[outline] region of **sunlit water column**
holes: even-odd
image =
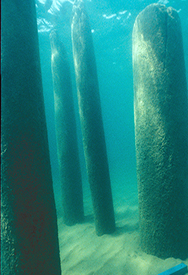
[[[1,247],[2,259],[1,274],[8,275],[45,274],[61,274],[59,252],[57,224],[54,196],[52,186],[52,180],[44,108],[38,41],[35,6],[35,0],[20,1],[10,0],[3,0],[2,3],[2,149],[1,153],[2,161],[2,194],[1,209],[2,213],[1,220]]]
[[[94,51],[90,26],[88,17],[86,13],[84,5],[82,1],[78,1],[73,8],[72,31],[72,38],[74,62],[75,68],[77,88],[79,104],[79,108],[83,139],[84,149],[87,169],[88,177],[90,185],[93,204],[95,222],[96,232],[99,236],[106,233],[111,233],[115,231],[115,223],[113,206],[109,171],[104,133],[101,110],[97,73]]]
[[[141,245],[144,251],[163,258],[170,257],[175,257],[184,258],[188,257],[188,112],[187,89],[184,58],[181,29],[179,16],[175,10],[158,4],[152,4],[140,13],[136,19],[133,31],[133,62],[134,84],[135,135],[136,139],[137,173],[138,183],[140,223]]]
[[[55,114],[56,134],[58,154],[59,166],[61,179],[62,197],[62,203],[63,217],[65,224],[70,225],[77,223],[82,222],[84,218],[83,203],[82,183],[77,140],[76,121],[75,117],[70,70],[67,57],[66,50],[58,35],[57,31],[53,30],[50,35],[51,45],[51,62],[53,82],[54,92]]]

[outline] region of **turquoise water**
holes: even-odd
[[[137,189],[135,143],[134,126],[132,53],[132,32],[134,23],[137,16],[146,6],[156,1],[102,1],[98,0],[84,1],[89,16],[94,45],[98,76],[103,120],[110,173],[117,231],[117,246],[114,237],[106,237],[99,239],[95,236],[93,214],[90,190],[85,165],[79,116],[72,50],[71,35],[72,4],[67,1],[54,1],[50,10],[45,11],[42,0],[37,9],[40,51],[46,114],[51,162],[55,197],[58,217],[60,250],[63,274],[143,274],[157,274],[179,263],[173,259],[166,262],[140,252],[139,244],[138,194]],[[53,90],[50,59],[51,53],[49,35],[53,28],[57,29],[61,39],[66,48],[71,69],[71,74],[77,124],[78,140],[82,177],[84,201],[84,213],[86,217],[86,224],[69,228],[63,225],[61,207],[61,186],[58,167],[56,140],[55,134]],[[186,69],[188,65],[188,1],[172,1],[162,0],[157,2],[167,6],[171,6],[177,10],[181,19]],[[104,257],[107,253],[115,265],[111,266],[108,259]],[[111,257],[110,253],[117,248],[118,252]],[[126,247],[121,253],[121,245],[123,241]],[[103,267],[99,263],[99,258],[104,263]],[[188,80],[188,68],[186,75]],[[96,245],[98,250],[95,254]],[[91,255],[88,259],[87,253]],[[114,248],[109,249],[110,245]]]
[[[134,131],[133,94],[132,53],[132,31],[134,22],[136,17],[148,4],[155,3],[155,1],[104,1],[94,0],[85,2],[90,21],[91,28],[93,36],[99,83],[101,103],[107,150],[111,178],[114,200],[116,196],[115,192],[117,185],[125,186],[130,185],[135,189],[137,184],[136,181],[136,163],[135,154]],[[78,112],[77,97],[74,72],[71,39],[71,27],[72,5],[69,1],[55,1],[50,10],[46,11],[43,7],[44,1],[40,0],[37,6],[39,36],[43,82],[45,104],[52,170],[55,190],[59,188],[59,180],[55,133],[54,118],[53,91],[50,60],[51,54],[49,35],[50,31],[55,27],[59,32],[60,37],[66,48],[71,68],[73,89],[78,133],[78,139],[83,180],[84,192],[87,193],[88,187],[82,143],[82,138]],[[186,68],[188,68],[188,1],[169,1],[166,0],[157,2],[174,8],[178,10],[182,25]]]
[[[132,38],[133,25],[136,17],[151,1],[116,1],[84,0],[91,24],[91,32],[93,37],[98,75],[101,104],[113,198],[116,224],[116,231],[111,234],[104,234],[99,237],[95,231],[93,210],[84,157],[74,70],[71,37],[72,1],[56,0],[36,0],[36,5],[45,107],[54,191],[56,203],[60,255],[63,275],[115,275],[127,274],[134,275],[155,275],[183,261],[173,258],[161,259],[146,253],[141,249],[138,212],[138,193],[137,188],[133,101]],[[2,121],[6,129],[3,144],[2,156],[4,185],[2,191],[4,201],[2,205],[4,222],[3,235],[3,271],[14,265],[18,266],[17,274],[21,268],[17,262],[23,262],[28,259],[30,268],[35,269],[38,262],[37,258],[43,259],[43,252],[55,259],[52,250],[45,247],[51,242],[53,248],[56,240],[52,239],[49,233],[51,229],[56,230],[55,223],[56,219],[52,197],[50,170],[48,159],[48,149],[45,153],[40,138],[44,125],[40,121],[44,116],[40,100],[34,101],[42,94],[38,82],[31,86],[32,77],[38,79],[40,69],[35,62],[36,47],[30,48],[30,42],[34,47],[36,36],[32,34],[32,13],[26,3],[19,8],[13,0],[10,6],[3,6],[5,12],[3,19],[4,26],[8,27],[3,33],[5,58],[2,54],[4,90],[3,100],[5,101]],[[83,189],[85,222],[68,227],[63,220],[61,185],[59,173],[55,128],[54,95],[53,91],[51,67],[51,52],[49,34],[54,27],[58,32],[66,48],[70,65],[77,126],[79,154],[81,166]],[[188,68],[188,0],[174,1],[161,0],[157,3],[162,3],[177,9],[181,19],[185,54],[186,68]],[[178,185],[174,197],[178,201],[187,194]],[[185,237],[187,227],[182,230],[183,242],[179,242],[179,233],[172,244],[186,243],[188,233]],[[164,209],[160,207],[159,215],[154,215],[158,224],[163,225],[158,216],[166,218]],[[185,213],[174,204],[170,204],[180,218]],[[46,226],[45,212],[55,219]],[[159,188],[159,198],[164,197],[165,189]],[[42,169],[38,160],[42,163],[45,155],[46,163]],[[150,236],[157,236],[158,226],[155,231],[151,232]],[[48,265],[41,265],[41,270],[48,269]],[[173,230],[169,222],[169,237]],[[29,253],[24,253],[31,248],[32,257]],[[99,192],[96,192],[98,201],[100,200]],[[49,196],[45,204],[41,203],[45,201],[45,196]],[[184,262],[188,267],[188,257]],[[50,264],[55,268],[59,264]],[[147,195],[156,194],[148,191]],[[181,222],[177,228],[182,229]],[[34,114],[39,115],[39,122],[37,118]],[[23,18],[18,16],[23,12]],[[31,24],[25,24],[30,19]],[[15,71],[15,66],[21,69]],[[167,195],[167,205],[170,199]],[[184,210],[188,209],[186,202]],[[33,244],[37,243],[34,251]],[[46,166],[48,171],[43,172]],[[38,71],[33,71],[34,66]],[[25,87],[30,87],[26,92]],[[174,154],[176,159],[181,159]],[[44,146],[47,145],[45,138]],[[13,27],[14,22],[18,23]],[[31,55],[34,62],[31,62]],[[170,178],[165,174],[165,178]]]

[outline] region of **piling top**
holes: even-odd
[[[170,19],[174,19],[180,21],[179,16],[177,12],[174,8],[170,7],[166,7],[165,5],[155,3],[150,5],[149,5],[142,11],[139,14],[136,18],[134,25],[139,23],[142,22],[142,26],[143,24],[145,28],[148,27],[148,29],[151,33],[152,29],[151,25],[152,26],[155,22],[157,24],[159,16],[164,16],[164,13],[166,17],[168,16],[172,18]],[[153,31],[155,31],[154,29]]]

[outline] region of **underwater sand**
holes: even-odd
[[[156,275],[182,262],[188,265],[188,258],[185,262],[180,259],[169,258],[165,260],[160,259],[142,252],[139,245],[138,205],[137,196],[136,184],[127,181],[128,184],[122,186],[113,182],[113,194],[116,223],[117,231],[111,235],[105,235],[98,237],[95,232],[90,194],[88,187],[85,188],[84,195],[85,223],[72,226],[68,226],[64,225],[61,215],[61,206],[60,197],[56,198],[58,218],[59,238],[62,275]]]

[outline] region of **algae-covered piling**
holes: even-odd
[[[3,0],[1,4],[2,6],[2,106],[1,110],[2,120],[2,129],[1,175],[2,179],[1,222],[1,271],[3,275],[47,274],[61,275],[56,214],[54,196],[52,186],[52,180],[47,136],[40,66],[35,5],[34,0],[23,1]]]
[[[67,57],[66,50],[58,35],[57,31],[53,30],[50,35],[51,45],[51,63],[54,92],[55,114],[55,119],[56,133],[58,156],[60,174],[62,193],[62,203],[63,219],[66,225],[72,225],[83,221],[84,217],[83,203],[82,182],[79,158],[77,139],[76,123],[72,90],[71,77],[70,70]]]
[[[139,202],[141,245],[144,251],[163,258],[170,257],[186,258],[188,255],[188,114],[187,89],[183,48],[180,20],[178,14],[174,9],[163,6],[164,5],[152,4],[140,13],[136,19],[133,31],[133,58],[134,92],[135,132],[136,144],[137,170]]]
[[[97,73],[92,36],[88,17],[86,13],[84,5],[82,1],[77,1],[73,7],[72,34],[73,53],[77,88],[79,104],[79,108],[83,139],[83,143],[86,163],[88,176],[91,192],[93,204],[95,222],[96,232],[99,235],[115,232],[115,223],[113,206],[109,171],[104,133],[100,101]]]

